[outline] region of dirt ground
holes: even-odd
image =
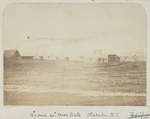
[[[4,104],[7,105],[26,105],[31,106],[29,105],[36,106],[36,105],[43,106],[49,105],[56,106],[93,106],[121,106],[144,106],[146,103],[146,98],[141,96],[142,97],[124,96],[102,96],[94,96],[96,97],[90,96],[86,96],[86,97],[73,94],[61,93],[24,93],[8,92],[4,92],[5,101]]]
[[[146,105],[146,62],[129,62],[117,64],[107,63],[100,64],[96,63],[89,63],[69,61],[70,62],[58,61],[50,61],[28,60],[19,60],[21,61],[5,62],[4,67],[4,104],[7,105],[62,105],[67,106],[65,105],[84,106],[103,106],[101,105],[110,106],[137,106]]]

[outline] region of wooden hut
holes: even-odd
[[[120,62],[120,57],[116,56],[118,55],[112,54],[110,55],[108,55],[108,62]]]
[[[15,60],[22,59],[22,58],[18,50],[5,50],[4,53],[4,59],[7,60]]]

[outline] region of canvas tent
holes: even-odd
[[[100,49],[97,49],[93,50],[93,51],[90,57],[90,62],[103,62],[104,60],[103,54],[102,53]]]
[[[120,56],[120,62],[125,62],[128,56]]]
[[[4,53],[4,59],[7,60],[16,60],[21,59],[21,56],[18,50],[5,50]]]
[[[108,58],[104,58],[104,62],[108,62]]]
[[[56,60],[56,58],[52,55],[44,55],[43,59],[44,57],[44,60]]]
[[[38,60],[42,59],[40,57],[40,56],[37,55],[33,57],[33,59]]]
[[[94,50],[93,51],[93,52],[88,54],[84,56],[81,56],[79,57],[81,61],[86,62],[106,62],[107,59],[105,59],[100,49],[96,49]]]
[[[138,53],[136,53],[137,58],[138,56],[139,61],[146,61],[146,54]]]
[[[131,55],[127,57],[126,62],[135,62],[135,60],[133,56]]]
[[[78,57],[80,58],[80,61],[87,62],[91,61],[90,60],[91,55],[84,55],[86,56],[82,56]]]
[[[146,56],[143,54],[138,53],[134,53],[134,54],[128,56],[126,60],[126,62],[129,61],[133,61],[131,62],[135,61],[137,62],[138,61],[146,61]]]
[[[146,61],[147,57],[146,59],[146,56],[139,56],[140,61]]]
[[[134,55],[132,56],[135,61],[140,61],[140,57],[136,55]]]
[[[43,59],[46,60],[50,60],[50,56],[43,56]]]

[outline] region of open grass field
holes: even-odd
[[[135,105],[135,106],[146,105],[146,62],[129,62],[121,63],[117,65],[108,63],[102,63],[102,64],[86,62],[70,61],[55,61],[33,60],[20,60],[16,61],[4,61],[4,104],[7,105],[62,105],[67,106],[65,105],[80,106],[99,106],[103,105],[107,106],[114,105],[126,106]]]

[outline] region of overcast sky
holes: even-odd
[[[28,55],[43,54],[48,55],[53,54],[59,56],[65,56],[76,57],[88,54],[94,49],[101,49],[103,54],[113,54],[124,55],[129,54],[135,52],[145,53],[146,49],[146,15],[145,11],[143,7],[137,4],[11,4],[6,7],[4,13],[4,49],[18,49],[21,54]]]

